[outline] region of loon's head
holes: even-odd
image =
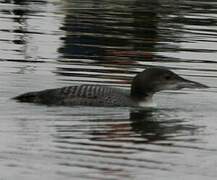
[[[178,90],[184,88],[207,88],[209,87],[200,83],[188,80],[183,78],[171,71],[165,68],[149,68],[135,76],[132,83],[131,90],[131,97],[139,99],[142,98],[144,99],[146,97],[151,96],[155,93],[164,90]]]

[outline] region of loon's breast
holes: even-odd
[[[26,93],[16,97],[14,98],[22,102],[30,102],[51,105],[55,105],[76,106],[108,106],[106,107],[113,106],[132,106],[135,104],[134,103],[129,96],[120,90],[118,89],[105,86],[101,85],[95,85],[83,84],[85,85],[70,86],[61,88],[44,90],[42,91],[32,92]]]

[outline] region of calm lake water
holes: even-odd
[[[184,0],[180,1],[166,0],[104,0],[100,1],[88,0],[49,0],[0,0],[0,151],[0,180],[36,180],[40,179],[53,180],[68,179],[95,180],[175,180],[183,179],[200,180],[215,180],[217,176],[217,51],[217,0]],[[159,107],[149,110],[133,110],[129,108],[51,107],[15,102],[11,98],[24,92],[84,83],[103,84],[129,89],[130,81],[135,74],[150,66],[160,66],[167,67],[186,78],[206,84],[212,88],[197,90],[167,91],[156,94],[154,99]]]

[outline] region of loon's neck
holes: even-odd
[[[152,88],[148,86],[143,84],[135,78],[132,83],[131,85],[131,89],[130,94],[131,98],[136,100],[137,101],[142,100],[140,99],[145,99],[143,100],[147,99],[147,100],[151,98],[152,98],[153,94],[155,93]]]
[[[153,94],[146,94],[140,95],[138,96],[137,94],[133,94],[132,91],[130,96],[135,105],[141,107],[153,107],[157,105],[153,103],[153,98],[152,100]]]
[[[141,82],[136,80],[138,79],[134,79],[132,83],[131,88],[130,96],[133,101],[136,105],[137,106],[144,107],[148,107],[152,106],[151,107],[155,106],[155,105],[152,100],[152,98],[154,94],[153,89],[148,86],[141,83],[139,83]]]

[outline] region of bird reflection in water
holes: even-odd
[[[163,114],[156,109],[151,109],[149,110],[141,110],[131,111],[128,119],[115,120],[111,120],[107,119],[106,121],[111,123],[105,123],[104,130],[100,129],[96,129],[89,132],[92,136],[91,140],[100,141],[118,141],[122,142],[141,143],[150,143],[169,140],[174,138],[187,132],[187,134],[191,133],[192,134],[199,128],[188,123],[186,124],[184,119],[172,119]],[[171,143],[168,144],[171,145]]]
[[[149,110],[132,110],[128,117],[118,117],[114,115],[110,115],[112,119],[109,119],[107,115],[105,119],[95,119],[85,120],[85,123],[82,122],[80,126],[71,124],[60,125],[56,125],[56,129],[59,135],[64,134],[64,136],[55,136],[58,140],[70,139],[70,136],[73,140],[75,137],[75,131],[83,134],[82,136],[92,141],[118,142],[141,143],[151,143],[163,141],[168,142],[167,140],[171,140],[179,136],[193,134],[197,131],[198,127],[190,124],[185,119],[171,118],[165,111],[165,115],[161,110],[155,109],[151,109]],[[171,143],[174,141],[168,141]]]
[[[143,169],[146,168],[152,169],[158,167],[162,169],[161,165],[166,163],[163,161],[159,161],[145,156],[151,153],[175,153],[171,150],[171,146],[175,147],[179,145],[176,138],[178,137],[180,141],[186,141],[186,138],[180,140],[180,137],[197,132],[198,127],[193,126],[181,119],[171,119],[172,114],[167,115],[170,111],[155,109],[151,109],[149,110],[132,110],[128,115],[129,111],[110,111],[97,114],[92,112],[87,112],[77,115],[66,115],[69,119],[65,121],[61,119],[54,126],[56,130],[53,136],[57,152],[65,157],[67,155],[69,159],[65,162],[59,162],[63,165],[69,167],[76,165],[79,167],[84,167],[90,169],[97,169],[101,177],[108,175],[118,176],[118,179],[132,179],[130,174],[122,168],[123,166],[130,167],[137,166]],[[145,154],[142,158],[137,156],[139,151]],[[170,148],[160,148],[168,146]]]

